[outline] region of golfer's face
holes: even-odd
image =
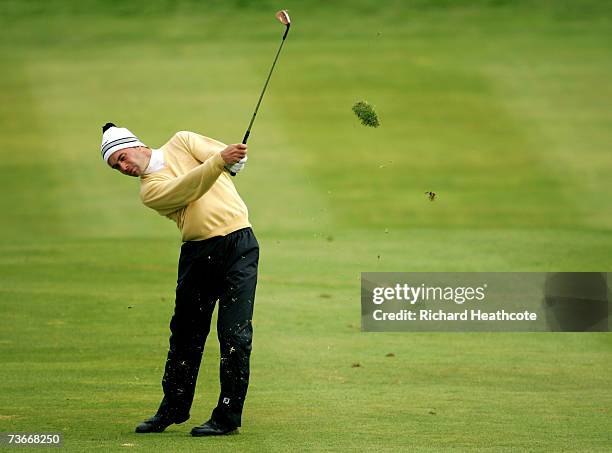
[[[125,148],[112,154],[108,160],[108,164],[114,169],[125,175],[136,177],[140,176],[146,168],[144,168],[144,162],[145,158],[144,154],[140,152],[139,148]]]

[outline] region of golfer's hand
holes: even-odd
[[[235,174],[239,172],[243,169],[246,164],[247,159],[248,161],[248,156],[246,156],[243,158],[238,162],[234,164],[230,165],[231,164],[226,164],[225,167],[229,172]]]
[[[243,144],[232,144],[228,146],[220,153],[226,164],[232,165],[238,163],[241,159],[245,157],[247,153],[247,145]]]

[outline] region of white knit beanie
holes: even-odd
[[[101,147],[102,158],[108,163],[109,157],[115,152],[125,148],[141,146],[147,146],[140,141],[133,133],[126,128],[117,127],[112,123],[106,123],[102,129],[103,133]]]

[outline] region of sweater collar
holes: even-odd
[[[161,149],[151,149],[151,156],[149,164],[147,168],[144,172],[145,175],[158,171],[164,168],[165,164],[164,157],[163,153]]]

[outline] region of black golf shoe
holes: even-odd
[[[209,420],[201,425],[193,428],[191,431],[191,435],[196,437],[209,436],[213,436],[233,434],[238,434],[238,429],[235,427],[228,427],[222,426],[218,424],[212,420]]]
[[[157,415],[156,415],[146,420],[145,420],[138,425],[135,430],[136,433],[161,433],[169,426],[176,423],[177,424],[182,423],[189,418],[179,419],[169,418]]]

